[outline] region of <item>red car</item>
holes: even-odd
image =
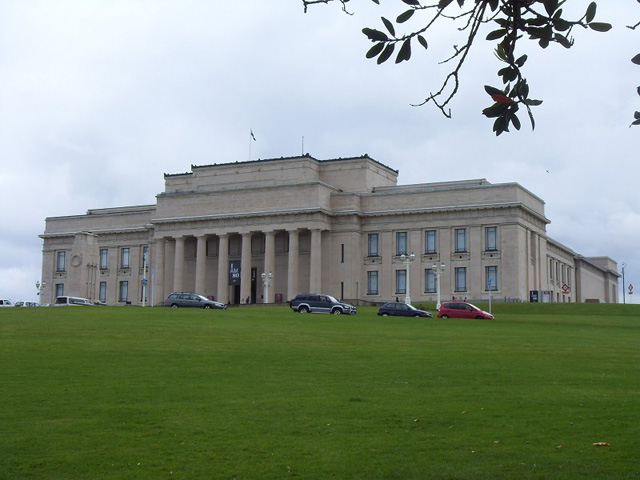
[[[491,320],[495,318],[493,315],[480,309],[472,304],[464,302],[443,302],[438,312],[438,318],[464,318],[487,319]]]

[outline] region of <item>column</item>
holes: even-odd
[[[196,261],[195,293],[198,293],[202,295],[206,295],[206,247],[207,237],[203,235],[201,236],[197,236]]]
[[[228,282],[229,284],[228,276],[229,264],[228,253],[229,239],[228,234],[219,234],[219,249],[218,274],[217,301],[227,304],[229,302],[228,291]]]
[[[321,250],[322,246],[321,241],[321,230],[315,229],[311,231],[311,241],[310,264],[310,293],[321,293],[321,258],[322,260]]]
[[[275,234],[274,230],[269,232],[265,232],[265,248],[264,269],[264,273],[268,274],[270,272],[274,274],[274,277],[270,287],[267,292],[266,303],[273,303],[275,296],[275,286],[277,279],[275,276]]]
[[[174,284],[173,291],[178,292],[183,291],[183,282],[184,260],[184,255],[185,241],[184,237],[177,237],[175,241],[174,272]]]
[[[165,297],[164,286],[164,272],[165,242],[164,238],[156,239],[155,250],[155,264],[152,270],[153,274],[153,289],[150,296],[152,307],[155,303],[159,304],[164,301]]]
[[[288,232],[289,234],[289,245],[288,268],[288,279],[287,300],[292,300],[298,292],[299,260],[299,234],[298,230],[293,230]]]
[[[251,241],[252,237],[251,233],[242,233],[242,240],[241,263],[241,273],[240,302],[241,304],[250,303],[251,291]]]

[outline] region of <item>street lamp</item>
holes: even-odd
[[[37,303],[41,303],[41,299],[40,298],[42,290],[46,287],[46,282],[44,281],[41,282],[37,280],[35,285],[37,289],[37,294],[39,298]]]
[[[431,269],[433,270],[436,280],[436,285],[437,301],[436,310],[439,310],[440,306],[441,306],[440,279],[441,274],[445,272],[445,265],[446,264],[442,263],[438,265],[434,263]]]
[[[406,290],[405,302],[408,306],[411,304],[410,285],[410,267],[411,263],[415,260],[415,256],[413,252],[409,255],[403,254],[400,257],[400,262],[406,266]]]
[[[274,273],[270,272],[267,274],[263,272],[261,276],[263,282],[264,292],[264,303],[268,303],[268,297],[269,287],[271,286],[271,282],[273,278],[273,274]]]

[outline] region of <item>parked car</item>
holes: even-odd
[[[14,305],[12,301],[7,299],[0,299],[0,307],[13,307]]]
[[[419,317],[425,317],[430,318],[434,316],[429,312],[415,308],[411,305],[401,302],[388,302],[379,307],[378,312],[378,316],[396,316]]]
[[[298,294],[294,299],[290,301],[290,307],[294,311],[300,313],[328,313],[337,315],[342,314],[356,314],[357,310],[355,306],[341,302],[340,302],[330,295],[322,294]]]
[[[225,304],[211,300],[201,295],[192,293],[182,292],[174,292],[169,295],[165,301],[165,306],[175,308],[182,307],[193,308],[216,309],[225,309],[227,308]]]
[[[464,318],[487,319],[491,320],[495,318],[493,315],[479,308],[472,304],[464,302],[443,302],[438,312],[438,318]]]
[[[54,306],[94,306],[94,303],[89,300],[85,298],[68,296],[58,296],[55,301]]]

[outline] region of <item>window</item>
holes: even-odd
[[[427,230],[425,233],[425,253],[429,254],[433,254],[437,253],[437,230]]]
[[[402,269],[404,270],[397,270],[396,273],[396,293],[401,294],[406,294],[406,270]]]
[[[455,269],[455,292],[463,292],[467,290],[467,271],[466,267],[459,267]]]
[[[486,266],[485,269],[486,284],[485,289],[488,291],[498,291],[498,266]]]
[[[436,276],[434,271],[430,268],[426,269],[425,270],[425,291],[429,293],[434,292],[436,292]]]
[[[264,236],[251,236],[251,251],[252,255],[263,255],[265,252],[265,240]]]
[[[63,296],[64,294],[64,284],[57,284],[55,285],[56,297]]]
[[[460,253],[467,252],[467,248],[466,229],[462,228],[463,229],[455,229],[455,252]]]
[[[120,283],[119,296],[119,302],[127,302],[128,300],[128,281],[121,281]]]
[[[407,232],[396,232],[396,255],[400,255],[404,254],[406,255],[408,250],[407,247]]]
[[[344,263],[345,259],[345,245],[343,244],[341,244],[341,263]]]
[[[368,271],[367,274],[367,294],[372,295],[378,295],[378,271]]]
[[[549,259],[549,271],[550,277],[553,281],[554,278],[553,259]]]
[[[130,267],[130,250],[127,246],[127,248],[121,248],[120,268],[125,269],[131,268]]]
[[[57,251],[56,264],[56,271],[58,272],[62,272],[66,271],[66,252],[62,251],[58,252]]]
[[[368,237],[368,256],[379,256],[379,234],[375,233],[373,234],[369,234]]]
[[[103,270],[107,270],[108,268],[108,249],[100,249],[100,269]]]
[[[149,253],[149,247],[147,246],[143,246],[142,249],[142,263],[144,264],[146,259],[146,261],[147,266],[150,262]]]
[[[99,291],[99,301],[105,303],[106,303],[107,283],[105,282],[100,282]]]
[[[497,232],[497,227],[493,226],[494,227],[485,227],[485,245],[486,251],[498,251]]]

